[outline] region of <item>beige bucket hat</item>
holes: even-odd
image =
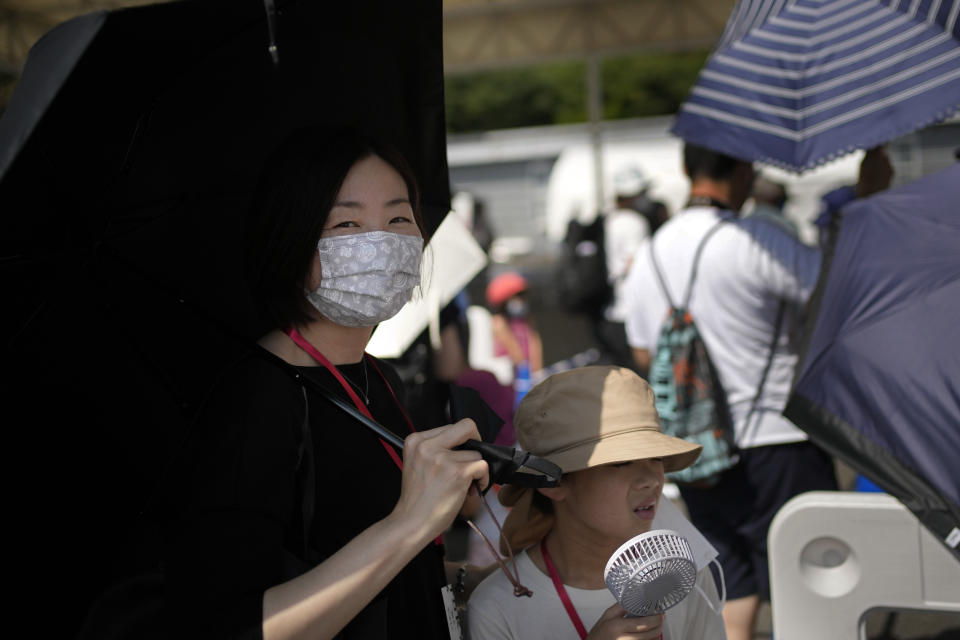
[[[560,466],[565,474],[605,464],[649,458],[662,458],[665,472],[677,471],[691,465],[700,454],[701,446],[663,434],[654,403],[654,394],[648,383],[630,369],[610,366],[589,366],[554,374],[534,387],[521,402],[513,419],[519,446]],[[500,545],[503,551],[508,543],[513,550],[520,550],[539,541],[552,528],[553,516],[542,512],[533,505],[533,489],[504,484],[498,496],[501,503],[512,508],[504,523]]]

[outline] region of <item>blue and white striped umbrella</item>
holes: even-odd
[[[960,109],[960,0],[738,0],[723,35],[677,117],[672,131],[684,140],[745,159],[760,161],[800,172],[857,149],[874,147],[943,119]]]

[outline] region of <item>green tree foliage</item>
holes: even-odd
[[[448,76],[445,81],[447,127],[454,132],[464,132],[516,127],[581,122],[587,118],[585,97],[586,79],[583,63],[562,63],[534,67],[514,68]]]
[[[700,69],[706,61],[708,52],[686,52],[688,53],[660,54],[612,58],[604,61],[602,68],[604,92],[604,116],[607,120],[670,114],[676,113],[696,79]]]
[[[585,62],[567,62],[537,66],[448,75],[445,81],[447,127],[455,133],[517,127],[575,123],[588,121]],[[604,93],[604,117],[609,120],[675,113],[692,85],[707,56],[706,52],[672,54],[650,54],[612,58],[603,61],[601,70]]]

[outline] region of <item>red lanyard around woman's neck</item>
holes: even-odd
[[[588,634],[586,629],[567,592],[564,585],[561,580],[549,554],[546,543],[546,536],[541,541],[540,547],[541,553],[558,595],[573,625],[582,639],[586,638]]]
[[[311,344],[294,328],[290,327],[285,332],[296,344],[330,372],[344,389],[358,410],[372,420],[374,419],[369,409],[362,401],[338,369],[318,350]],[[415,431],[412,423],[400,404],[388,382],[374,361],[370,359],[368,360],[380,376],[390,392],[394,401],[411,430]],[[378,439],[399,469],[403,469],[402,460],[396,450],[382,439]],[[367,354],[363,356],[368,359]]]
[[[285,332],[297,345],[327,369],[337,380],[350,397],[357,409],[370,419],[374,420],[372,414],[340,372],[323,354],[312,345],[294,328],[290,327]],[[374,360],[364,353],[364,355],[382,379],[401,414],[412,432],[416,430],[403,408],[386,378]],[[403,467],[402,460],[396,450],[382,439],[378,438],[380,442],[398,468],[402,471]],[[443,538],[440,534],[434,541],[434,545],[439,548],[443,545]]]

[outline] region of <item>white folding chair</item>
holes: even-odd
[[[768,535],[773,637],[777,640],[828,638],[835,640],[865,640],[865,615],[872,609],[898,609],[960,612],[960,562],[919,521],[902,503],[885,493],[810,492],[796,497],[784,505],[773,520]]]

